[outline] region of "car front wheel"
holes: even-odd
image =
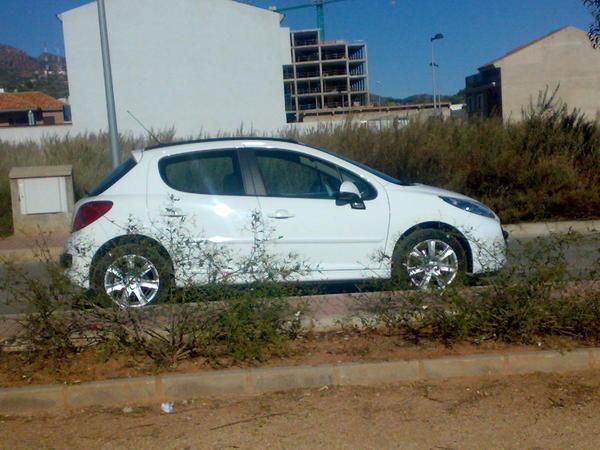
[[[441,230],[431,229],[417,230],[399,242],[394,253],[392,268],[393,279],[406,287],[421,289],[444,289],[460,280],[464,279],[467,267],[465,251],[459,241],[450,233]]]

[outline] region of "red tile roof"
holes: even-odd
[[[0,110],[13,110],[36,109],[49,110],[62,109],[64,103],[44,93],[36,91],[32,91],[30,92],[0,93]]]
[[[502,56],[495,59],[481,66],[480,65],[480,69],[490,66],[503,59],[522,50],[531,46],[556,34],[571,26],[565,26],[548,33],[535,39],[520,46],[516,47],[511,50],[507,52]]]

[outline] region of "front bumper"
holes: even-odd
[[[507,243],[508,233],[502,228],[498,222],[486,221],[481,223],[476,227],[469,230],[461,230],[466,238],[471,249],[472,265],[472,275],[487,273],[496,272],[505,266],[507,259]]]

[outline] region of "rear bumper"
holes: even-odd
[[[94,247],[89,245],[83,245],[88,242],[86,238],[82,239],[78,233],[74,233],[67,241],[63,252],[60,256],[59,262],[64,271],[66,276],[70,279],[73,284],[87,290],[90,286],[89,280],[90,268]]]
[[[69,269],[72,267],[73,263],[73,256],[70,254],[65,252],[60,255],[59,260],[60,266],[64,269]]]

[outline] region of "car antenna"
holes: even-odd
[[[135,117],[128,109],[126,112],[145,130],[153,140],[160,145],[164,145],[163,144],[153,132],[144,126],[142,122]]]

